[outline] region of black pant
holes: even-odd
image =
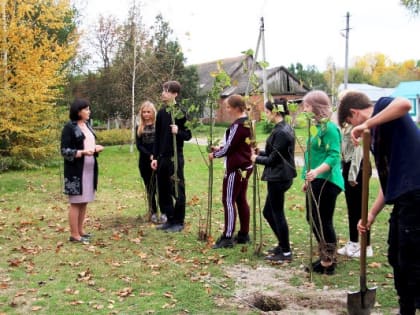
[[[289,231],[287,220],[284,211],[284,198],[285,192],[292,186],[292,181],[275,182],[267,181],[267,195],[265,205],[263,210],[263,214],[270,226],[276,237],[278,241],[278,245],[282,248],[283,252],[290,252]]]
[[[348,180],[349,170],[351,165],[351,161],[349,162],[342,162],[342,172],[345,182],[345,197],[347,206],[349,226],[349,237],[351,242],[358,242],[359,238],[359,233],[357,229],[357,225],[361,217],[362,191],[362,181],[363,177],[362,164],[360,167],[359,172],[356,180],[358,185],[351,186]],[[370,245],[370,232],[367,232],[367,245]]]
[[[325,243],[336,244],[336,235],[333,223],[333,218],[337,196],[342,191],[339,187],[332,183],[324,179],[316,179],[311,182],[311,184],[313,195],[310,199],[307,192],[306,199],[307,219],[309,223],[309,198],[312,206],[313,230],[315,236],[318,242],[325,241]]]
[[[186,200],[185,191],[184,168],[184,159],[183,155],[178,155],[177,186],[178,184],[178,198],[175,197],[174,172],[174,164],[171,157],[163,157],[158,159],[157,178],[158,186],[159,204],[161,212],[167,215],[168,221],[171,224],[184,224]],[[174,203],[174,198],[175,200],[175,206]]]
[[[149,157],[142,158],[142,155],[139,160],[139,166],[140,174],[143,180],[146,190],[147,199],[148,203],[148,210],[152,213],[157,213],[156,194],[156,177],[154,172],[151,167],[151,161]]]
[[[388,251],[388,260],[394,271],[394,282],[397,293],[399,295],[400,311],[401,315],[415,315],[415,303],[416,297],[420,297],[420,190],[416,190],[405,194],[401,196],[395,201],[394,206],[389,222],[390,225],[388,242],[389,246]]]

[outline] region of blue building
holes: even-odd
[[[409,99],[412,105],[412,110],[411,108],[410,114],[415,122],[420,122],[420,81],[409,81],[405,82],[401,82],[395,89],[391,96],[396,97],[403,97]]]

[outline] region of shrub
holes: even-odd
[[[99,144],[106,146],[113,145],[118,145],[129,144],[131,141],[131,129],[113,129],[109,130],[106,130],[96,131],[97,138],[96,142]]]

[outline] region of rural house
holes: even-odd
[[[199,76],[200,95],[207,95],[213,86],[214,79],[211,75],[212,72],[216,72],[218,62],[220,62],[223,69],[230,76],[232,85],[223,90],[220,96],[219,106],[223,102],[223,99],[233,94],[245,95],[247,89],[251,68],[252,70],[253,57],[244,55],[237,57],[224,59],[220,60],[196,65]],[[304,85],[292,74],[284,67],[281,66],[273,68],[266,69],[268,95],[276,98],[283,97],[289,100],[299,99],[311,89]],[[260,120],[264,108],[263,91],[263,68],[256,62],[255,69],[255,74],[257,78],[257,89],[259,93],[250,97],[251,103],[256,104],[250,114],[252,119]],[[215,114],[215,118],[216,122],[225,122],[230,120],[227,113],[224,110],[223,105],[219,107]],[[205,112],[203,118],[208,118],[208,113]]]

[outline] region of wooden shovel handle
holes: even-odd
[[[369,129],[365,129],[362,136],[363,142],[363,159],[362,182],[361,221],[362,225],[366,226],[368,213],[369,195],[369,182],[371,174],[370,154],[370,147],[371,137]],[[367,232],[361,234],[360,247],[360,281],[361,291],[364,292],[367,290],[366,279],[366,258],[367,236]]]

